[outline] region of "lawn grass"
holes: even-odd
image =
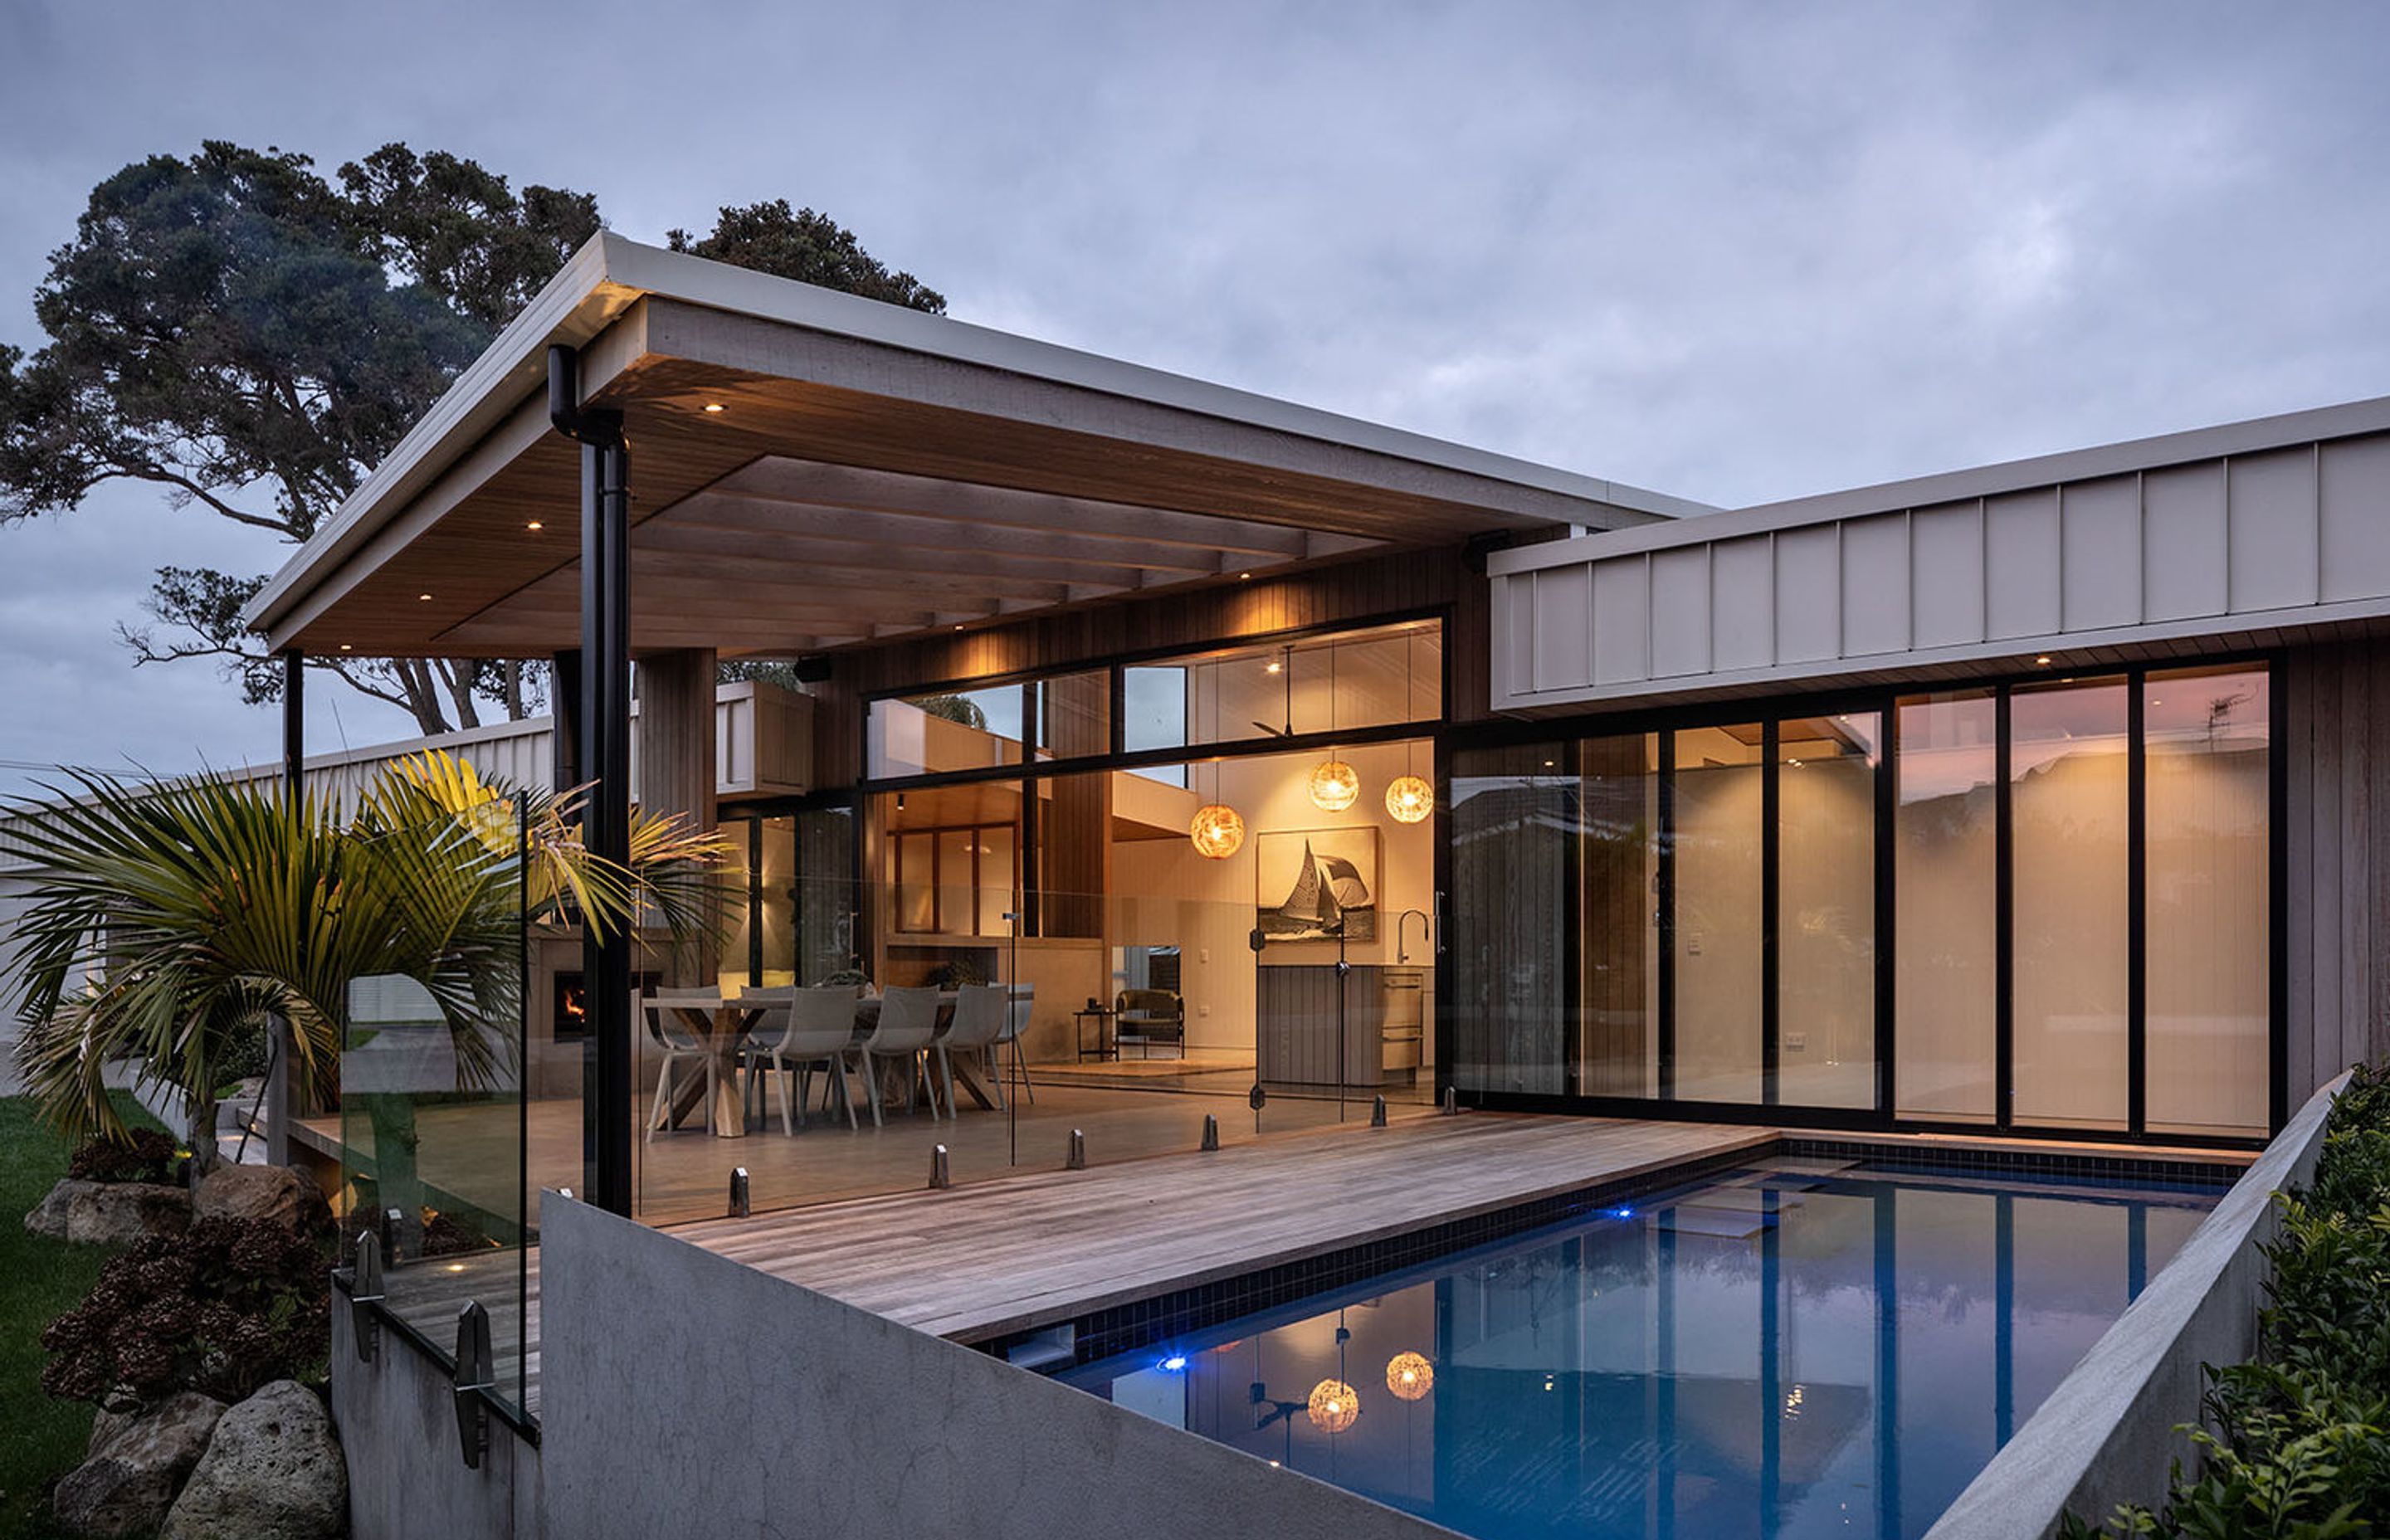
[[[45,1357],[39,1338],[47,1322],[82,1301],[110,1252],[36,1237],[24,1230],[20,1220],[65,1173],[71,1147],[37,1122],[28,1098],[0,1097],[0,1536],[7,1540],[45,1540],[64,1534],[51,1519],[47,1488],[82,1460],[95,1409],[87,1403],[54,1400],[42,1392],[38,1379]],[[120,1112],[136,1126],[158,1126],[122,1093],[118,1093]]]

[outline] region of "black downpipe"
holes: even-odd
[[[550,420],[559,432],[582,443],[582,626],[578,773],[593,783],[583,815],[585,846],[597,857],[627,866],[629,854],[628,454],[620,412],[582,406],[576,350],[559,343],[547,351]],[[584,979],[590,1020],[585,1066],[585,1179],[589,1200],[608,1211],[629,1216],[633,1207],[631,1110],[634,1044],[631,1020],[632,941],[621,925],[599,940],[585,926]]]

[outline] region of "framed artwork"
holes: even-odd
[[[1256,925],[1266,943],[1335,941],[1368,943],[1377,938],[1381,832],[1375,826],[1262,832],[1256,838]]]

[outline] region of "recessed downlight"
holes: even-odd
[[[432,594],[429,592],[418,593],[418,602],[425,602],[430,601],[433,597]]]
[[[344,643],[341,643],[338,649],[342,652],[348,652],[352,650],[352,644]]]
[[[526,529],[532,532],[538,532],[544,529],[544,521],[534,520],[527,522]]]
[[[717,415],[726,411],[726,405],[718,402],[711,402],[704,404],[703,411],[710,415]]]

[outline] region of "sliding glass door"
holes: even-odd
[[[2265,1134],[2271,1110],[2273,758],[2266,667],[2110,672],[1844,701],[1851,710],[1750,713],[1453,753],[1456,1084],[1467,1091],[1844,1112],[1869,1121],[2055,1132],[2250,1137]]]

